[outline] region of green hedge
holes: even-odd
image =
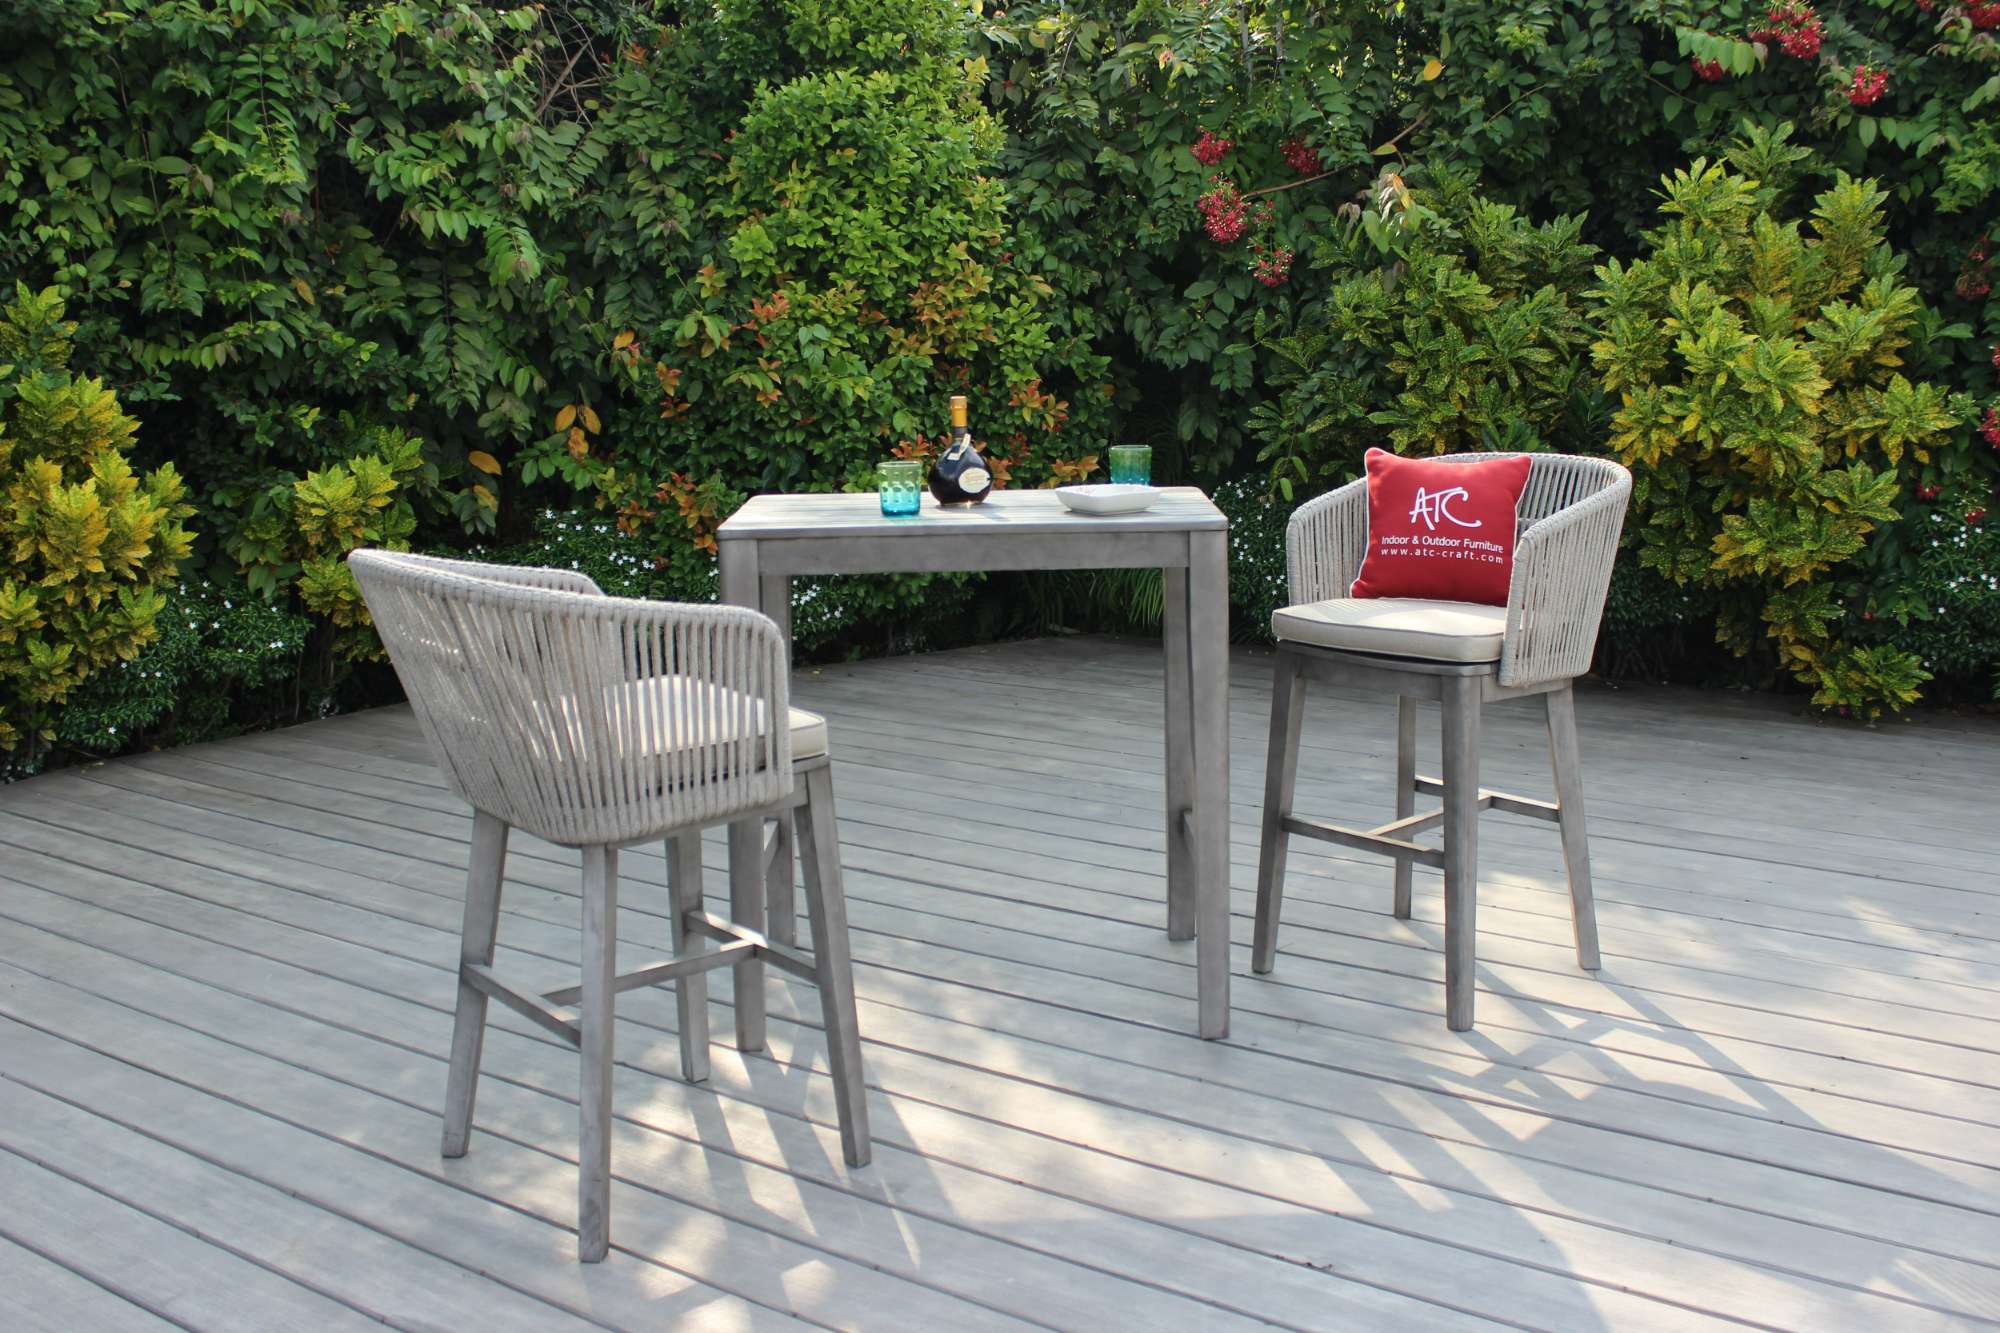
[[[0,278],[58,290],[77,324],[75,361],[141,422],[135,465],[176,464],[196,508],[187,578],[305,625],[267,676],[246,668],[228,710],[166,721],[148,704],[61,725],[66,744],[161,739],[345,706],[390,688],[338,557],[356,541],[548,552],[544,512],[593,515],[579,545],[631,552],[656,594],[699,597],[712,585],[713,526],[751,490],[861,486],[876,458],[934,449],[949,393],[970,393],[981,438],[1013,486],[1090,476],[1111,441],[1150,441],[1163,479],[1314,490],[1349,471],[1366,445],[1612,448],[1597,266],[1647,260],[1663,179],[1749,135],[1794,125],[1791,198],[1758,205],[1782,224],[1839,177],[1880,181],[1881,264],[1919,303],[1889,376],[1936,388],[1952,418],[1896,476],[1861,547],[1818,582],[1814,638],[1725,630],[1735,658],[1701,632],[1730,613],[1707,568],[1619,574],[1603,661],[1614,669],[1771,684],[1799,671],[1798,644],[1877,646],[1930,672],[1929,697],[1990,693],[2000,652],[1977,578],[1999,462],[1993,234],[2000,179],[2000,43],[1967,6],[1860,3],[1786,21],[1812,37],[1754,41],[1768,6],[1739,0],[1456,0],[1217,6],[1186,0],[967,7],[952,0],[555,0],[541,5],[459,0],[52,0],[0,11]],[[1033,582],[1004,598],[881,579],[816,592],[800,624],[829,655],[1061,626],[1133,628],[1152,603],[1148,584],[1104,579]],[[1875,707],[1913,677],[1839,671],[1810,681],[1826,703]],[[1658,516],[1650,489],[1635,512],[1635,532]]]

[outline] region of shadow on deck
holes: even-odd
[[[877,1158],[867,1170],[843,1166],[813,995],[773,980],[771,1056],[740,1057],[718,1012],[711,1082],[679,1081],[670,994],[621,997],[612,1257],[594,1268],[573,1262],[575,1056],[496,1006],[470,1156],[447,1163],[436,1153],[469,816],[438,781],[407,711],[394,708],[0,787],[0,1325],[75,1328],[611,1327],[1130,1328],[1425,1328],[1498,1322],[1570,1330],[1742,1321],[1815,1329],[1956,1326],[2000,1317],[2000,817],[2000,727],[1935,718],[1866,730],[1812,724],[1767,699],[1587,688],[1579,698],[1605,965],[1595,978],[1575,970],[1558,841],[1549,827],[1490,814],[1483,824],[1478,1029],[1444,1028],[1438,879],[1419,870],[1414,919],[1391,918],[1387,863],[1298,843],[1277,972],[1247,973],[1268,663],[1239,654],[1233,683],[1234,1030],[1224,1043],[1193,1038],[1193,946],[1164,938],[1159,652],[1148,644],[1086,639],[1035,642],[801,672],[797,701],[830,716]],[[1309,700],[1298,808],[1363,824],[1392,810],[1394,707],[1319,693]],[[501,966],[567,981],[578,949],[574,854],[517,838],[504,905]],[[1533,702],[1489,709],[1485,763],[1493,786],[1545,790],[1546,756]],[[663,860],[655,847],[626,853],[621,936],[635,956],[667,948]],[[727,902],[720,832],[707,845],[710,897]]]

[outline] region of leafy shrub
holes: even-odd
[[[1591,352],[1607,389],[1621,397],[1609,444],[1635,472],[1636,538],[1641,563],[1677,583],[1700,583],[1723,591],[1717,634],[1739,655],[1770,638],[1781,666],[1812,687],[1814,703],[1872,714],[1913,701],[1927,673],[1907,648],[1857,641],[1842,628],[1856,590],[1842,580],[1875,531],[1897,518],[1897,502],[1968,414],[1968,403],[1902,373],[1907,349],[1938,331],[1916,291],[1898,279],[1901,262],[1883,240],[1881,189],[1843,174],[1814,200],[1809,231],[1778,216],[1795,163],[1809,154],[1786,143],[1787,128],[1753,135],[1730,152],[1729,164],[1697,161],[1664,180],[1663,223],[1648,234],[1649,256],[1626,266],[1615,259],[1598,270],[1602,331]]]
[[[1272,468],[1308,491],[1344,475],[1363,445],[1601,448],[1610,411],[1575,340],[1584,246],[1628,262],[1641,254],[1658,175],[1704,155],[1740,122],[1795,124],[1820,161],[1885,183],[1881,228],[1941,322],[1918,327],[1902,374],[2000,406],[1993,214],[2000,187],[2000,46],[1961,3],[1824,6],[1811,45],[1752,41],[1768,0],[1415,0],[1286,7],[1143,0],[1026,0],[975,8],[938,0],[736,0],[700,7],[669,0],[402,0],[366,6],[323,0],[69,0],[0,7],[0,272],[60,288],[77,323],[77,360],[144,418],[133,466],[176,463],[204,534],[189,564],[234,597],[240,559],[287,613],[305,611],[303,535],[261,531],[273,489],[340,472],[393,436],[422,440],[422,465],[396,482],[416,546],[531,545],[539,513],[603,502],[678,596],[713,588],[713,527],[750,491],[850,486],[877,457],[931,448],[946,393],[971,393],[975,428],[1017,486],[1077,475],[1113,439],[1154,443],[1159,478],[1209,483]],[[1078,593],[878,579],[802,585],[794,623],[823,654],[1026,630],[1051,607],[1063,624],[1124,626],[1154,603],[1143,581]],[[1837,585],[1842,642],[1929,657],[1928,525],[1899,497],[1900,513],[1817,581]],[[1634,670],[1715,671],[1689,627],[1742,586],[1677,585],[1632,569],[1615,585],[1607,641]],[[1897,481],[1957,513],[1993,504],[1999,458],[1961,424]],[[248,706],[310,711],[339,693],[367,634],[320,617],[292,689],[254,687]],[[1358,336],[1288,357],[1339,319]],[[314,585],[316,606],[350,615],[339,587]]]
[[[227,511],[226,494],[267,470],[298,473],[322,463],[322,423],[345,411],[427,440],[436,505],[458,525],[490,530],[498,497],[470,456],[539,436],[550,379],[568,367],[586,366],[605,341],[579,307],[578,237],[566,210],[600,179],[584,103],[602,84],[626,6],[610,0],[536,5],[460,0],[351,5],[319,0],[241,0],[226,6],[75,0],[3,7],[0,39],[0,212],[19,220],[0,230],[0,268],[63,287],[77,318],[85,359],[147,408],[143,450],[181,463],[206,511]]]
[[[1941,506],[1928,508],[1913,523],[1921,553],[1907,586],[1911,606],[1909,627],[1898,631],[1897,641],[1919,656],[1925,670],[1969,696],[2000,700],[2000,526],[1982,509],[1967,511]]]
[[[141,476],[126,459],[137,425],[101,381],[69,372],[73,325],[64,321],[64,305],[53,288],[36,293],[21,284],[0,318],[0,544],[8,562],[0,575],[0,754],[23,748],[31,764],[42,744],[53,737],[57,710],[80,684],[111,662],[130,659],[154,638],[166,591],[191,548],[182,484],[171,463]]]
[[[1604,410],[1585,352],[1590,339],[1580,301],[1596,251],[1579,240],[1581,222],[1567,217],[1535,226],[1510,206],[1483,199],[1458,175],[1445,174],[1433,189],[1412,189],[1400,180],[1383,185],[1380,205],[1329,225],[1314,241],[1314,267],[1332,271],[1332,283],[1309,326],[1273,341],[1275,397],[1252,408],[1249,416],[1279,493],[1309,495],[1357,474],[1362,453],[1373,444],[1417,454],[1483,449],[1593,448]]]
[[[1214,502],[1230,519],[1230,593],[1233,639],[1254,642],[1270,642],[1272,613],[1290,603],[1285,540],[1286,530],[1294,504],[1269,496],[1264,487],[1248,479],[1222,483],[1213,493]]]
[[[806,0],[736,0],[707,15],[691,11],[621,69],[598,137],[638,190],[589,241],[604,263],[642,249],[677,274],[647,303],[607,291],[619,355],[640,402],[617,411],[600,487],[626,521],[678,547],[712,547],[712,528],[748,491],[872,486],[872,466],[887,455],[923,456],[935,445],[949,394],[969,394],[984,447],[1002,484],[1036,484],[1068,450],[1079,375],[1096,373],[1092,358],[1063,363],[1040,306],[1049,289],[1012,263],[1003,183],[993,173],[1001,133],[976,100],[982,86],[960,62],[966,11],[949,0],[887,0],[829,8]],[[1062,393],[1042,381],[1046,369],[1069,376]]]
[[[417,523],[409,495],[412,480],[426,473],[419,441],[389,429],[372,431],[373,449],[298,477],[276,480],[253,495],[241,522],[224,542],[252,592],[275,602],[291,602],[318,619],[309,655],[319,687],[332,687],[335,664],[377,661],[383,654],[365,604],[344,557],[359,546],[406,550]]]
[[[301,696],[301,666],[312,626],[307,618],[197,577],[174,586],[156,620],[157,637],[132,659],[114,663],[85,682],[66,704],[55,727],[56,744],[79,753],[114,753],[137,746],[154,747],[211,740],[276,719],[292,720],[315,712],[314,701]]]

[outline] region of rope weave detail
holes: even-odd
[[[452,789],[474,807],[550,842],[567,845],[615,844],[653,838],[671,830],[715,823],[780,800],[793,789],[787,649],[774,621],[746,608],[641,601],[604,596],[588,577],[569,571],[504,567],[399,553],[357,549],[348,560],[410,702]]]

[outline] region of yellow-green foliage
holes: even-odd
[[[165,593],[191,546],[181,480],[170,464],[140,477],[124,454],[137,428],[100,380],[78,377],[67,370],[73,325],[64,321],[64,304],[53,289],[36,293],[17,283],[15,297],[0,316],[0,752],[36,747],[49,737],[55,710],[90,673],[117,659],[131,659],[153,636]]]
[[[1636,472],[1639,559],[1671,579],[1730,590],[1717,637],[1741,654],[1768,635],[1783,667],[1814,688],[1815,703],[1872,715],[1913,701],[1927,676],[1915,654],[1893,647],[1849,642],[1839,576],[1879,527],[1896,518],[1898,494],[1964,417],[1964,407],[1932,383],[1912,383],[1899,369],[1924,312],[1917,291],[1900,281],[1901,262],[1883,240],[1882,189],[1844,174],[1816,198],[1808,226],[1775,216],[1792,163],[1803,156],[1781,130],[1751,135],[1718,164],[1700,160],[1664,179],[1663,224],[1648,233],[1649,255],[1627,267],[1614,261],[1598,269],[1603,335],[1591,348],[1606,389],[1621,398],[1609,443]]]
[[[306,610],[327,620],[332,628],[331,651],[344,661],[379,659],[381,646],[344,556],[362,545],[406,550],[416,523],[407,485],[426,471],[419,440],[385,428],[374,432],[373,450],[272,485],[254,499],[251,515],[229,544],[250,586],[272,600],[292,591]]]

